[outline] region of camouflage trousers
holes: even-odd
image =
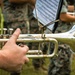
[[[50,59],[50,63],[48,71],[48,75],[70,75],[71,69],[71,52],[69,48],[65,45],[60,45],[58,49],[58,54]]]

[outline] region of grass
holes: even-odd
[[[26,65],[23,66],[23,71],[22,69],[21,75],[47,75],[47,72],[42,70],[42,69],[39,70],[35,70],[32,64],[32,59],[30,59],[30,63],[29,61]],[[0,75],[9,75],[11,74],[3,70],[0,70]],[[45,64],[46,68],[48,65],[48,64]],[[48,62],[48,59],[46,59],[47,62],[46,63]]]
[[[35,70],[32,64],[32,59],[30,59],[30,62],[23,66],[23,71],[22,69],[21,75],[47,75],[47,72],[42,70],[43,69],[37,70]],[[73,59],[72,62],[71,69],[72,67],[71,75],[75,75],[75,59]],[[0,70],[0,75],[9,75],[11,74],[3,70]],[[49,58],[48,58],[44,60],[46,61],[45,67],[46,66],[48,69],[49,62]]]

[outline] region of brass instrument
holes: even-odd
[[[37,38],[31,37],[29,36],[32,35],[33,37],[34,34],[25,34],[26,35],[21,34],[17,40],[17,42],[26,42],[24,43],[37,42],[41,43],[44,42],[50,42],[48,43],[53,42],[55,44],[55,48],[53,53],[51,54],[48,53],[50,52],[47,52],[48,54],[43,55],[42,51],[40,50],[29,50],[27,54],[28,54],[27,57],[30,58],[37,58],[48,57],[52,57],[57,53],[58,47],[58,43],[56,39],[50,38],[43,38],[45,39],[41,38],[39,38],[35,37]],[[9,40],[8,38],[4,38],[6,37],[10,37],[10,35],[1,35],[0,37],[3,37],[1,38],[0,38],[0,42],[4,43],[5,42]],[[40,34],[35,34],[36,35],[38,36]],[[23,37],[22,38],[22,36],[23,36]],[[2,39],[3,38],[5,39]],[[30,54],[30,55],[29,56],[29,54]],[[32,54],[32,55],[31,56],[31,54]]]
[[[58,47],[58,41],[56,39],[50,38],[40,37],[42,38],[33,37],[34,34],[25,34],[20,34],[20,35],[17,40],[17,42],[22,43],[22,42],[25,43],[35,42],[39,43],[38,47],[39,45],[39,48],[36,50],[29,50],[27,54],[27,57],[30,58],[37,58],[48,57],[52,57],[57,53]],[[53,53],[51,54],[49,54],[50,46],[48,48],[47,54],[43,55],[43,53],[41,49],[40,50],[40,44],[42,43],[44,42],[49,42],[47,43],[53,42],[55,44],[55,48]],[[9,32],[11,33],[7,34],[6,33],[7,29],[5,28],[3,28],[3,34],[0,35],[0,48],[2,48],[2,46],[6,43],[4,42],[8,41],[13,31],[13,29],[11,28],[9,28]],[[36,35],[38,36],[39,34],[35,34]],[[40,35],[41,35],[42,34],[40,34]]]
[[[69,32],[55,34],[45,34],[45,39],[52,39],[50,38],[55,39],[60,42],[70,45],[70,46],[74,52],[75,48],[74,46],[75,40],[75,25],[74,25],[71,30],[67,31]],[[24,38],[25,37],[26,38],[28,36],[36,37],[34,38],[35,40],[34,41],[38,39],[38,40],[42,39],[42,38],[41,34],[32,34],[22,35],[22,34],[18,37],[20,38]]]
[[[68,32],[64,32],[64,33],[57,33],[57,34],[45,34],[45,40],[47,40],[47,41],[51,39],[56,39],[57,41],[67,44],[71,47],[72,50],[75,51],[75,25],[71,28],[71,30],[68,31]],[[26,38],[27,36],[31,36],[34,37],[34,40],[33,40],[34,42],[37,41],[37,40],[40,41],[40,39],[43,40],[41,34],[26,34],[26,35],[22,35],[22,34],[19,36],[19,38]],[[28,39],[25,40],[28,41]],[[18,39],[19,40],[19,39]],[[47,39],[48,39],[48,40]]]
[[[49,54],[49,52],[47,52],[48,54],[47,55],[44,55],[42,54],[41,50],[38,50],[36,51],[37,54],[34,54],[35,53],[34,50],[30,50],[33,51],[33,52],[30,53],[33,53],[34,55],[27,55],[27,57],[29,57],[29,58],[42,58],[42,57],[53,57],[57,53],[57,50],[58,50],[58,41],[69,45],[73,51],[75,51],[75,46],[74,43],[75,43],[75,26],[73,26],[71,30],[69,30],[68,32],[65,32],[65,33],[58,33],[58,34],[45,34],[45,36],[44,37],[42,37],[42,34],[20,34],[17,40],[17,42],[25,42],[25,43],[29,43],[29,42],[38,42],[41,43],[41,42],[49,42],[50,43],[50,42],[53,42],[55,44],[54,52],[52,54]],[[0,42],[5,42],[8,41],[9,39],[0,39]],[[34,53],[33,52],[34,52]],[[39,52],[40,52],[40,53]]]

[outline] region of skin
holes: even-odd
[[[1,51],[0,49],[0,68],[1,68],[8,71],[13,72],[20,72],[22,68],[22,67],[25,63],[26,62],[30,61],[29,60],[26,56],[27,51],[29,50],[28,46],[25,45],[21,47],[17,45],[16,46],[16,41],[20,33],[20,29],[17,29],[13,34],[11,38],[9,40],[4,46],[2,49]]]
[[[63,12],[60,16],[61,21],[68,22],[75,22],[75,16],[69,15],[71,14],[64,13]]]
[[[17,0],[19,1],[15,0],[9,0],[9,2],[16,3],[25,3],[23,2],[28,3],[35,5],[36,0]]]
[[[61,13],[60,16],[61,21],[68,22],[75,22],[75,16],[65,13]],[[68,7],[68,11],[73,12],[74,10],[74,6],[73,5],[69,5]]]

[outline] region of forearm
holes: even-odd
[[[28,2],[30,0],[9,0],[9,2],[15,3],[19,3]]]
[[[61,21],[68,22],[75,22],[75,16],[73,16],[69,14],[64,13],[60,15],[60,17]]]
[[[23,2],[28,3],[35,4],[36,0],[9,0],[9,2],[16,3],[25,3]]]
[[[3,52],[4,51],[0,50],[0,68],[3,69],[5,64],[5,55],[4,57]]]

